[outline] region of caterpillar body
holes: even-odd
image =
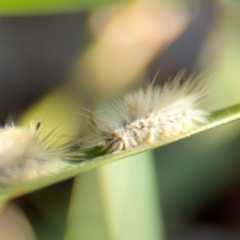
[[[116,152],[133,148],[140,145],[153,143],[153,142],[175,136],[181,133],[187,132],[195,127],[199,124],[206,123],[209,112],[201,109],[200,104],[205,98],[204,83],[198,76],[194,78],[192,76],[188,78],[183,82],[184,73],[180,72],[172,81],[168,81],[163,87],[157,86],[152,83],[148,83],[146,87],[131,92],[107,104],[98,110],[90,114],[90,120],[81,139],[81,150],[90,149],[97,146],[101,146],[110,153]]]
[[[35,126],[30,125],[26,127],[17,127],[13,125],[7,126],[0,128],[0,184],[14,184],[21,180],[27,180],[35,178],[44,175],[57,172],[62,168],[66,166],[66,163],[62,159],[66,158],[67,152],[62,147],[54,144],[50,144],[49,141],[53,136],[54,132],[48,134],[44,137],[40,138],[38,135],[38,129],[40,125],[39,123]]]

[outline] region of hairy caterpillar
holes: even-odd
[[[103,107],[89,115],[90,120],[81,139],[81,150],[90,149],[97,146],[100,146],[110,152],[117,152],[123,150],[130,149],[140,145],[153,143],[154,141],[161,140],[186,132],[192,129],[197,125],[207,122],[208,112],[200,108],[201,101],[205,99],[204,83],[199,76],[187,78],[183,83],[184,72],[180,72],[172,81],[168,81],[163,87],[156,86],[152,83],[148,83],[146,87],[131,92],[107,104]]]
[[[53,137],[54,131],[41,138],[38,135],[38,130],[40,125],[39,123],[35,126],[31,125],[26,127],[16,127],[13,125],[6,126],[0,129],[0,184],[10,184],[18,182],[20,180],[27,180],[59,171],[63,167],[67,165],[62,159],[66,159],[68,155],[68,151],[62,146],[57,144],[53,144],[48,141]]]

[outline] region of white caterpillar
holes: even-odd
[[[81,150],[90,149],[97,146],[101,146],[109,152],[117,152],[123,150],[130,149],[140,145],[153,143],[154,141],[161,140],[189,131],[198,125],[207,122],[208,112],[201,109],[199,105],[205,98],[205,93],[203,89],[204,83],[197,75],[194,80],[191,76],[182,83],[184,73],[180,72],[173,80],[168,82],[162,87],[149,84],[144,88],[131,92],[106,105],[90,115],[90,121],[82,137]]]
[[[51,133],[42,138],[39,137],[37,132],[40,125],[41,124],[37,124],[36,127],[31,126],[25,127],[16,127],[13,125],[0,128],[0,184],[13,184],[19,181],[32,179],[40,176],[56,172],[67,164],[60,159],[67,157],[67,152],[60,146],[49,143],[50,139],[54,133]]]

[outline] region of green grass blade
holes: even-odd
[[[42,1],[36,0],[1,0],[0,3],[0,15],[4,15],[8,16],[15,15],[13,16],[20,15],[27,15],[44,14],[61,13],[68,12],[85,11],[90,8],[102,6],[104,4],[115,3],[122,0],[114,0],[116,1],[110,0],[40,0]]]
[[[68,217],[65,240],[86,239],[97,240],[106,239],[133,240],[131,239],[146,240],[157,240],[164,239],[164,229],[161,211],[159,208],[159,191],[157,183],[156,171],[154,161],[154,157],[152,151],[148,151],[137,155],[131,156],[125,159],[92,171],[79,175],[75,180]]]
[[[171,138],[148,145],[142,146],[129,150],[114,154],[110,154],[95,158],[91,160],[80,162],[73,162],[69,168],[65,169],[58,173],[52,175],[29,181],[20,183],[14,186],[2,188],[0,190],[0,201],[4,201],[36,190],[75,176],[79,174],[112,162],[132,155],[163,146],[182,139],[190,136],[227,123],[240,119],[240,104],[239,104],[220,110],[213,112],[210,118],[209,123],[199,126],[195,129],[187,133]]]

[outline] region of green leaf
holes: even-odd
[[[182,139],[190,136],[227,123],[240,119],[240,104],[238,104],[233,106],[214,112],[210,115],[208,123],[197,127],[193,130],[187,133],[182,134],[176,137],[171,138],[153,143],[153,144],[137,147],[133,149],[113,154],[109,154],[89,160],[80,162],[72,162],[69,168],[67,168],[58,173],[33,180],[19,183],[18,185],[2,188],[0,190],[0,201],[5,201],[10,199],[39,189],[61,181],[75,176],[81,173],[94,169],[98,167],[129,156],[160,147]]]
[[[164,229],[162,215],[159,204],[160,199],[153,152],[148,151],[137,155],[131,156],[115,163],[107,166],[96,171],[92,171],[82,174],[75,179],[72,194],[68,216],[66,227],[66,231],[65,240],[86,239],[96,240],[115,239],[114,235],[119,239],[130,240],[134,239],[141,240],[157,240],[164,239]],[[124,211],[124,215],[118,213]]]
[[[69,12],[84,11],[90,8],[96,7],[100,6],[104,4],[115,3],[120,1],[122,0],[1,0],[0,3],[0,15],[14,15],[45,14],[58,13]]]

